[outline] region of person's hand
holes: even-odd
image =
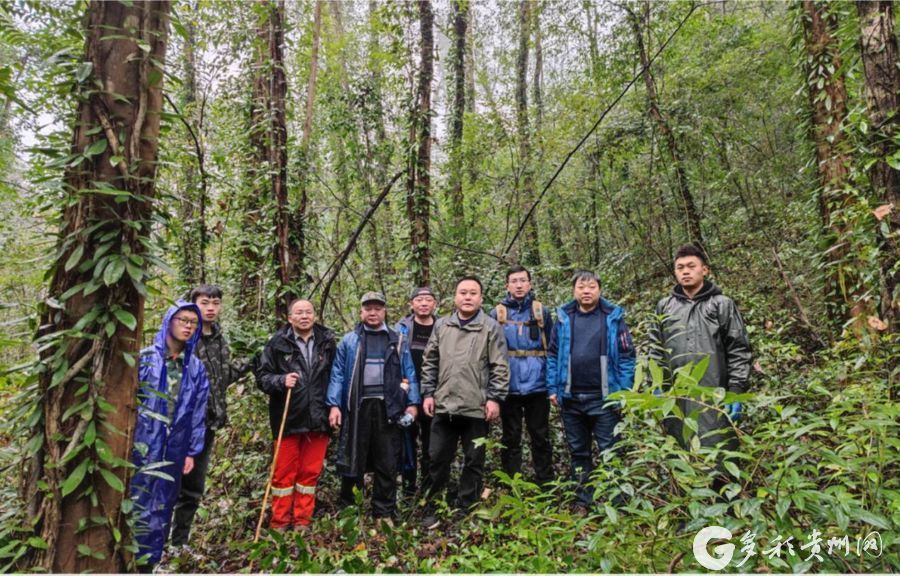
[[[194,466],[194,458],[189,456],[185,458],[183,469],[183,474],[187,475],[193,470]]]
[[[434,401],[433,397],[429,397],[424,399],[423,404],[423,410],[426,416],[430,417],[434,417]]]
[[[496,401],[492,400],[488,400],[485,405],[485,417],[486,421],[491,422],[495,420],[499,417],[500,413],[500,406]]]
[[[554,394],[549,396],[549,400],[552,405],[555,406],[559,406],[556,393]]]
[[[725,411],[726,413],[732,421],[737,422],[740,418],[742,410],[742,404],[739,402],[733,402],[725,405]]]
[[[410,414],[415,419],[418,415],[418,410],[416,406],[415,405],[411,405],[406,408],[406,413]]]
[[[341,427],[341,423],[342,417],[340,408],[336,406],[332,406],[329,415],[329,424],[332,428],[336,430]]]
[[[289,389],[294,387],[298,382],[300,377],[298,373],[293,372],[285,375],[285,388]]]

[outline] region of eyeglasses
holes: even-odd
[[[173,318],[181,325],[187,327],[193,327],[199,324],[199,320],[190,319],[182,317],[177,317],[177,316]]]

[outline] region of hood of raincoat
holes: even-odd
[[[167,339],[171,322],[175,315],[182,310],[189,310],[193,312],[197,315],[198,324],[196,329],[190,339],[185,343],[184,356],[184,362],[186,366],[191,358],[202,333],[202,315],[198,306],[190,302],[179,299],[168,309],[163,318],[161,328],[157,333],[154,339],[154,347],[160,355],[164,358],[168,355],[167,343]]]

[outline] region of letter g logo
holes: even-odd
[[[698,532],[693,541],[693,552],[696,559],[700,565],[709,570],[718,571],[724,569],[732,559],[736,545],[730,543],[717,545],[713,550],[716,555],[715,558],[710,555],[707,549],[707,545],[710,540],[717,539],[731,540],[733,534],[727,529],[723,527],[714,525],[703,528]]]

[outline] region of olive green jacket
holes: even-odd
[[[497,322],[479,310],[476,316],[466,326],[461,326],[457,313],[438,319],[424,354],[421,385],[423,398],[433,397],[435,404],[435,413],[484,418],[484,406],[487,400],[502,401],[507,397],[509,386],[509,371],[506,342],[503,330]]]

